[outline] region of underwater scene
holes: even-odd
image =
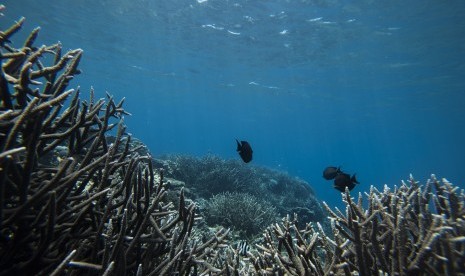
[[[333,0],[46,0],[0,0],[0,275],[465,275],[465,1]]]

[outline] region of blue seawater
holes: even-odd
[[[117,99],[126,98],[126,109],[133,114],[125,119],[129,132],[146,143],[154,154],[177,153],[199,156],[214,154],[227,159],[239,157],[235,151],[235,138],[249,141],[254,149],[254,164],[286,171],[309,182],[319,198],[334,206],[340,203],[340,193],[322,178],[322,171],[327,165],[342,166],[347,172],[356,173],[361,184],[354,189],[354,193],[368,191],[371,184],[381,189],[384,184],[397,185],[411,173],[422,183],[433,173],[465,188],[465,0],[401,0],[268,0],[171,0],[167,1],[149,0],[3,0],[6,7],[0,25],[3,30],[24,15],[27,20],[22,31],[13,37],[13,44],[19,46],[34,27],[41,26],[38,44],[51,44],[61,40],[64,49],[82,48],[85,53],[80,67],[83,73],[70,83],[74,87],[80,85],[83,99],[93,85],[98,97],[104,97],[107,90]]]

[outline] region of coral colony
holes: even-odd
[[[121,118],[126,112],[122,107],[123,101],[117,102],[109,95],[104,99],[96,99],[92,90],[87,101],[82,99],[80,90],[67,88],[70,82],[79,71],[78,67],[83,51],[78,49],[63,53],[60,44],[38,47],[34,45],[40,28],[33,30],[22,45],[14,47],[12,37],[21,29],[24,17],[0,33],[1,68],[0,83],[0,275],[465,275],[465,193],[444,179],[439,180],[434,176],[423,186],[411,178],[400,186],[379,191],[373,187],[355,200],[346,188],[342,195],[347,210],[332,209],[324,204],[325,210],[316,212],[319,218],[299,225],[295,207],[280,223],[272,223],[252,239],[241,241],[231,239],[232,231],[241,228],[242,220],[234,220],[239,198],[246,199],[251,206],[262,204],[269,214],[261,222],[271,222],[277,211],[287,210],[261,202],[266,197],[244,191],[218,191],[205,206],[218,206],[215,211],[205,211],[202,217],[196,203],[186,198],[188,192],[196,199],[188,180],[179,186],[171,184],[153,159],[140,151],[140,147],[126,132]],[[270,179],[262,185],[275,189],[285,202],[285,194],[299,186],[293,182]],[[226,219],[220,213],[227,212],[230,230],[217,226],[205,227],[205,216],[220,224]],[[235,164],[228,164],[229,172],[239,171]],[[306,206],[308,214],[320,205]],[[117,129],[115,137],[110,137],[109,131]],[[256,208],[249,208],[242,212],[257,212]],[[327,221],[328,230],[320,222]],[[205,176],[203,180],[213,180]]]
[[[83,52],[79,49],[63,53],[60,44],[38,47],[32,46],[40,29],[34,29],[21,47],[13,48],[10,43],[11,36],[21,28],[25,19],[20,19],[17,23],[0,33],[2,69],[0,77],[1,106],[0,123],[0,163],[1,198],[0,213],[0,275],[38,275],[83,274],[100,275],[172,275],[176,273],[183,275],[219,271],[217,250],[224,246],[228,231],[222,228],[203,241],[191,238],[195,212],[195,203],[186,203],[182,190],[178,199],[178,208],[174,209],[173,204],[164,200],[166,189],[162,172],[156,173],[148,157],[138,155],[136,149],[129,148],[131,137],[126,135],[120,116],[126,113],[122,107],[123,102],[115,103],[112,97],[108,96],[107,100],[95,99],[91,90],[89,101],[81,100],[79,90],[67,89],[68,84],[79,71],[77,67]],[[106,134],[117,126],[118,132],[113,144],[108,143]],[[44,60],[52,60],[54,64],[46,65]],[[64,105],[69,97],[69,105],[65,110]]]

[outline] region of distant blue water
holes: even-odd
[[[382,188],[384,184],[397,185],[411,173],[419,180],[424,181],[433,173],[465,188],[465,1],[414,0],[410,1],[276,0],[265,1],[183,0],[156,1],[140,0],[73,1],[67,0],[11,0],[2,2],[8,7],[0,23],[2,30],[23,15],[27,20],[24,29],[13,41],[18,47],[34,27],[41,26],[40,43],[49,44],[61,41],[65,49],[84,48],[84,57],[81,63],[82,74],[72,82],[73,86],[80,85],[84,98],[92,85],[100,98],[108,91],[118,99],[126,97],[126,109],[134,115],[125,118],[129,132],[146,143],[154,154],[177,153],[198,155],[215,154],[225,158],[239,158],[235,151],[235,138],[249,140],[254,150],[253,164],[284,170],[309,182],[321,200],[337,205],[341,194],[320,176],[327,165],[343,166],[346,171],[356,173],[361,183],[353,192],[368,191],[370,184]]]

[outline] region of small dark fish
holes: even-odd
[[[334,188],[342,192],[345,192],[345,189],[347,186],[350,192],[355,186],[355,184],[359,184],[359,183],[356,179],[356,174],[354,174],[351,178],[349,174],[345,173],[341,173],[337,175],[334,180]]]
[[[236,138],[237,146],[237,151],[244,162],[247,163],[251,161],[252,159],[253,150],[252,149],[250,145],[247,141],[243,141],[239,142]]]
[[[342,173],[342,170],[341,172],[340,167],[335,167],[331,166],[326,168],[325,169],[323,172],[323,177],[327,180],[331,180],[335,178],[338,174]]]

